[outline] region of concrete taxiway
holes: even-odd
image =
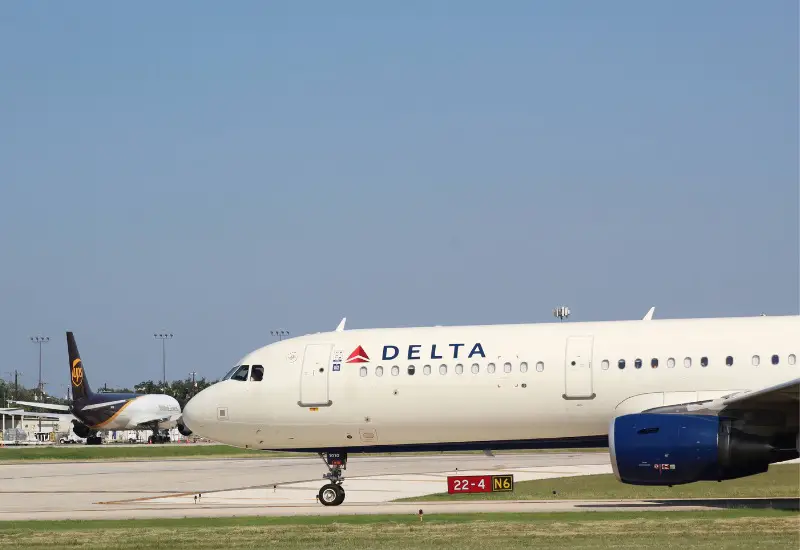
[[[395,499],[446,491],[446,475],[453,473],[513,473],[516,480],[611,472],[607,453],[579,453],[525,453],[490,456],[480,455],[443,455],[368,457],[351,456],[345,474],[346,502],[339,507],[327,508],[316,502],[317,491],[327,481],[321,478],[328,471],[320,458],[274,458],[198,459],[131,461],[20,463],[0,465],[0,520],[45,519],[109,519],[159,517],[256,515],[281,515],[373,512]],[[396,504],[387,505],[393,509],[409,506]],[[194,495],[202,495],[195,504]]]
[[[592,452],[483,455],[446,455],[367,457],[351,456],[346,473],[347,500],[340,507],[324,507],[315,501],[318,490],[325,482],[321,476],[327,471],[321,459],[295,458],[190,459],[139,461],[20,463],[0,465],[0,520],[57,519],[112,519],[270,515],[413,514],[422,506],[426,513],[490,512],[536,512],[643,509],[699,509],[718,506],[718,502],[675,502],[489,501],[426,502],[422,504],[391,502],[397,499],[447,491],[447,475],[513,474],[515,481],[604,473],[611,473],[608,454]]]

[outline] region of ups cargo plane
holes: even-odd
[[[356,330],[308,335],[276,342],[247,354],[216,384],[200,392],[184,407],[183,420],[194,433],[229,445],[266,450],[287,450],[320,453],[327,465],[329,482],[318,491],[323,505],[340,505],[345,495],[342,483],[348,453],[576,447],[609,447],[613,471],[620,482],[645,485],[668,485],[738,478],[766,471],[769,464],[799,457],[798,415],[800,328],[799,316],[759,317],[534,324]]]
[[[87,444],[101,444],[101,438],[97,435],[99,431],[149,429],[154,433],[149,439],[149,443],[163,443],[169,441],[169,436],[161,433],[175,425],[183,435],[192,434],[182,423],[179,403],[174,397],[162,394],[110,393],[96,393],[91,390],[73,333],[67,332],[69,370],[72,396],[71,405],[51,404],[40,402],[14,401],[14,403],[27,406],[64,412],[63,414],[43,413],[25,413],[26,416],[54,417],[66,417],[72,419],[73,431],[78,437],[87,438]]]

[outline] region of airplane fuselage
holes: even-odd
[[[800,369],[800,316],[599,322],[355,330],[308,335],[271,344],[246,355],[237,365],[263,366],[263,381],[226,379],[197,394],[184,410],[184,421],[196,433],[233,446],[263,449],[324,450],[393,450],[605,445],[610,420],[616,416],[667,405],[721,397],[730,393],[767,386],[796,378]]]
[[[180,413],[180,406],[175,398],[162,394],[119,394],[97,393],[92,395],[90,399],[76,402],[73,415],[90,428],[96,430],[127,430],[140,429],[144,426],[159,419]],[[86,408],[109,402],[119,402],[104,407]],[[160,427],[165,428],[175,424],[161,422]]]

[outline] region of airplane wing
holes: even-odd
[[[75,416],[71,414],[47,413],[26,411],[22,410],[13,411],[5,413],[7,414],[12,414],[15,416],[31,417],[38,418],[54,420],[63,420],[61,419],[71,420],[75,418]]]
[[[18,401],[11,400],[8,402],[21,405],[40,408],[45,409],[63,411],[69,411],[70,407],[66,405],[51,404],[45,403],[34,402]]]
[[[737,392],[715,399],[653,408],[642,412],[653,413],[692,414],[709,414],[718,415],[722,413],[730,414],[736,412],[759,411],[768,411],[784,413],[795,420],[795,425],[800,414],[800,377],[780,384],[755,390]]]

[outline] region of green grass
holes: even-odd
[[[800,514],[773,510],[723,510],[696,512],[593,512],[546,514],[496,514],[426,515],[423,522],[415,516],[256,517],[109,521],[37,521],[0,523],[0,548],[40,549],[47,548],[113,548],[122,550],[152,548],[189,549],[222,548],[231,549],[264,547],[345,549],[360,548],[396,549],[421,548],[456,548],[463,549],[502,548],[585,548],[662,549],[666,547],[711,549],[726,548],[797,548],[799,543]]]
[[[65,460],[73,461],[94,460],[129,460],[153,458],[158,459],[196,458],[203,457],[257,457],[264,458],[287,457],[317,457],[312,453],[301,453],[249,450],[223,445],[197,445],[177,444],[155,445],[146,444],[136,445],[118,445],[110,444],[97,446],[74,445],[38,447],[0,448],[0,462],[17,461],[42,461]],[[477,451],[459,453],[441,452],[419,453],[352,453],[350,457],[389,456],[468,454],[483,454]],[[502,453],[539,452],[583,452],[590,451],[607,452],[607,449],[547,449],[541,450],[506,451]]]
[[[628,485],[620,482],[611,474],[581,476],[516,482],[513,492],[481,493],[453,495],[442,493],[401,500],[410,501],[505,500],[621,499],[737,498],[752,497],[800,497],[800,464],[770,466],[768,472],[744,478],[719,482],[700,482],[670,487],[642,486]]]
[[[112,445],[90,446],[64,446],[17,448],[0,448],[0,461],[75,460],[94,460],[160,458],[230,457],[246,457],[251,456],[265,458],[269,456],[300,456],[295,453],[270,453],[259,451],[248,450],[222,445],[182,445],[178,444],[158,445],[147,445],[143,444],[139,446],[116,446]]]

